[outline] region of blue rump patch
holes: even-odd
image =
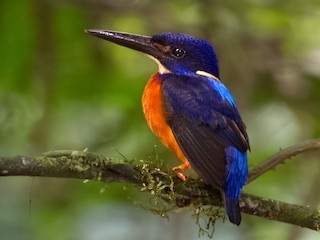
[[[225,187],[226,197],[233,199],[238,199],[242,188],[244,185],[248,177],[248,172],[247,153],[245,152],[241,152],[234,147],[230,146],[225,148],[227,167],[226,183]]]

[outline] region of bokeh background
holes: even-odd
[[[26,155],[61,149],[85,149],[118,158],[137,159],[147,159],[152,153],[156,144],[159,156],[173,164],[175,157],[160,145],[147,127],[141,109],[141,94],[148,78],[157,70],[156,65],[143,55],[108,43],[85,34],[83,29],[90,28],[110,29],[148,35],[164,32],[182,32],[206,39],[213,43],[219,56],[222,80],[233,93],[237,101],[246,124],[251,142],[250,166],[256,164],[280,149],[304,140],[320,136],[320,2],[316,0],[268,0],[220,1],[198,0],[177,1],[123,0],[22,0],[18,1],[0,0],[0,155]],[[140,197],[137,190],[125,184],[111,184],[107,186],[96,182],[84,183],[80,180],[20,177],[1,177],[0,182],[0,239],[38,240],[164,239],[198,239],[198,229],[189,212],[171,213],[169,221],[142,209],[134,201]],[[319,208],[320,161],[318,153],[308,153],[289,161],[264,175],[245,188],[245,192],[293,203]],[[304,229],[243,214],[243,222],[239,228],[227,223],[217,223],[214,239],[273,239],[304,240],[319,239],[319,233]]]

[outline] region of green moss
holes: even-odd
[[[140,160],[136,165],[136,169],[142,174],[142,185],[140,189],[141,192],[146,192],[150,193],[149,206],[142,205],[142,207],[153,212],[154,213],[162,217],[167,217],[169,211],[175,208],[175,199],[176,197],[174,193],[174,183],[173,176],[168,173],[168,168],[164,166],[164,169],[160,169],[158,164],[155,162],[148,162],[144,160]]]
[[[225,215],[224,210],[220,207],[208,206],[204,206],[200,205],[194,210],[193,217],[194,217],[199,228],[199,229],[198,233],[199,237],[206,235],[211,238],[213,237],[215,224],[218,219],[223,219],[221,220],[225,221]]]
[[[149,205],[144,204],[140,205],[145,209],[150,211],[162,217],[168,217],[169,212],[175,209],[181,209],[182,206],[187,211],[194,211],[193,215],[199,228],[199,236],[206,235],[212,238],[214,231],[214,226],[217,220],[221,219],[225,220],[225,215],[224,210],[220,207],[204,206],[199,198],[192,199],[184,195],[186,192],[189,185],[192,186],[192,189],[203,188],[203,183],[190,178],[185,182],[178,178],[172,170],[163,162],[158,159],[151,161],[140,160],[136,167],[136,168],[142,175],[143,184],[139,191],[150,193]]]

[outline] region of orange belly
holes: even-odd
[[[176,154],[178,158],[184,162],[187,160],[184,154],[178,144],[171,130],[166,121],[165,116],[163,105],[163,99],[161,87],[162,85],[162,81],[159,77],[159,73],[157,73],[149,80],[146,86],[142,97],[142,101],[143,111],[147,122],[150,128],[155,135],[161,140],[162,144],[167,147]]]

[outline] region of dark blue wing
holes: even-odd
[[[234,100],[232,96],[222,83],[200,76],[188,76],[169,74],[163,74],[163,90],[164,101],[167,120],[179,145],[189,161],[198,174],[208,183],[219,188],[223,188],[226,180],[226,158],[225,147],[232,146],[245,153],[249,148],[248,138],[242,121]]]

